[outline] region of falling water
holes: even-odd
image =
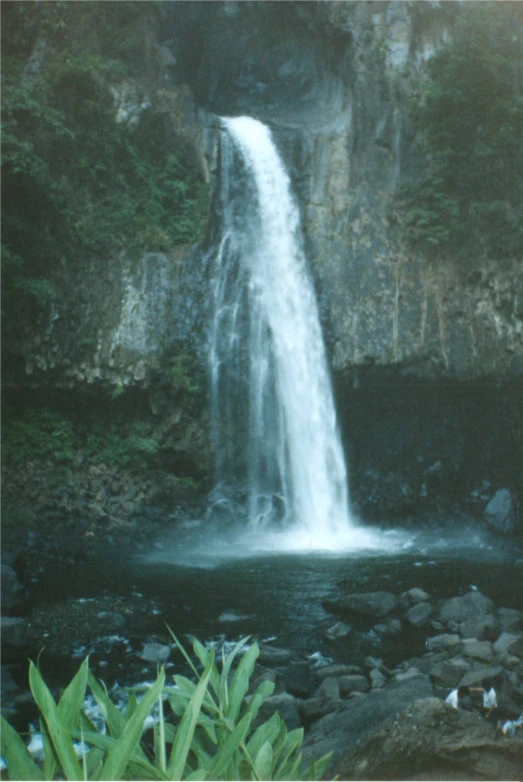
[[[332,548],[333,541],[347,534],[352,527],[348,501],[347,474],[339,435],[316,300],[303,251],[298,208],[291,192],[290,181],[267,127],[250,117],[224,118],[225,133],[222,144],[222,192],[223,232],[213,271],[214,321],[211,337],[210,362],[215,453],[219,480],[230,484],[234,476],[246,486],[250,524],[268,528],[274,521],[308,546]]]

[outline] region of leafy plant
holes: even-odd
[[[330,759],[329,754],[304,769],[300,749],[303,739],[303,729],[288,731],[281,717],[276,713],[263,724],[257,719],[261,705],[273,693],[274,683],[265,681],[247,698],[250,678],[259,652],[256,642],[247,649],[247,639],[241,640],[228,655],[221,649],[221,667],[215,662],[215,648],[208,650],[195,639],[192,648],[202,668],[200,672],[181,644],[174,637],[194,674],[194,681],[183,676],[174,676],[175,686],[165,684],[165,674],[163,669],[141,700],[131,691],[125,714],[116,708],[104,687],[89,672],[87,658],[56,704],[37,668],[31,662],[29,679],[32,693],[41,714],[41,727],[44,743],[44,760],[40,765],[34,761],[19,735],[2,716],[1,750],[11,779],[79,779],[240,780],[312,779],[321,778]],[[107,733],[98,730],[85,714],[83,704],[88,686],[105,718]],[[153,748],[147,748],[143,740],[144,726],[153,709],[157,711]],[[165,715],[167,703],[179,720],[176,726],[168,722]],[[242,653],[234,673],[233,666]]]
[[[145,251],[170,251],[175,245],[199,241],[205,230],[208,208],[208,186],[201,179],[196,164],[186,161],[177,150],[166,113],[153,104],[142,113],[138,127],[116,122],[113,89],[133,74],[139,46],[148,47],[142,24],[155,16],[157,4],[135,10],[133,4],[63,3],[10,4],[2,18],[2,164],[4,292],[10,316],[29,295],[32,305],[43,308],[51,298],[53,275],[64,258],[85,264],[93,257],[109,258],[123,249],[135,256]],[[6,327],[16,320],[8,316]],[[117,28],[120,35],[107,34]]]
[[[461,258],[499,257],[519,257],[523,248],[523,187],[520,173],[523,162],[523,95],[521,87],[523,75],[523,18],[517,4],[484,3],[464,3],[459,13],[452,42],[429,61],[429,77],[413,104],[412,117],[420,142],[423,164],[421,176],[408,182],[395,200],[400,205],[408,238],[411,244],[423,250],[446,250]]]
[[[69,462],[73,460],[76,443],[76,438],[72,422],[45,408],[38,411],[34,409],[26,410],[21,417],[5,418],[2,428],[2,449],[5,462],[17,464],[38,458],[53,457],[56,461]]]

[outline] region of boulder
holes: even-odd
[[[259,650],[259,662],[271,665],[279,664],[289,662],[293,656],[291,650],[265,645],[260,645]]]
[[[359,675],[347,675],[338,678],[339,690],[342,696],[347,696],[354,692],[367,692],[370,688],[369,682],[366,676]]]
[[[290,731],[301,726],[300,718],[297,699],[293,696],[287,693],[282,693],[267,698],[261,706],[255,724],[260,724],[270,719],[274,713],[278,712]]]
[[[291,694],[301,698],[307,698],[311,696],[314,689],[310,667],[306,662],[294,662],[289,665],[283,673],[283,680],[286,690]]]
[[[520,635],[518,638],[509,645],[507,651],[510,655],[514,655],[520,658],[523,658],[523,636]]]
[[[503,675],[504,671],[503,666],[492,666],[487,668],[483,667],[472,670],[465,674],[461,681],[460,680],[459,685],[476,686],[480,686],[483,679],[493,679],[494,681]]]
[[[329,698],[335,700],[340,700],[340,689],[338,679],[333,677],[328,677],[322,680],[320,685],[314,693],[314,697],[325,698]]]
[[[458,645],[461,641],[461,637],[456,634],[440,634],[438,635],[427,638],[426,645],[429,651],[439,651],[443,649],[448,649]]]
[[[401,632],[402,628],[401,620],[395,617],[392,617],[381,623],[375,625],[373,629],[377,633],[384,636],[395,635]]]
[[[325,601],[325,606],[330,610],[339,611],[343,613],[355,613],[366,616],[382,617],[392,612],[398,607],[399,603],[398,599],[393,593],[382,591],[353,594],[346,595],[334,601]]]
[[[453,708],[438,699],[430,697],[411,704],[393,719],[389,719],[364,738],[356,748],[335,761],[331,770],[344,780],[393,779],[426,779],[449,780],[465,779],[516,780],[521,779],[521,759],[523,755],[523,736],[507,739],[497,734],[495,728],[475,713]]]
[[[2,564],[0,567],[1,593],[2,603],[2,613],[9,614],[22,606],[23,603],[27,596],[25,589],[19,580],[15,570],[8,565]]]
[[[347,749],[352,748],[365,733],[380,726],[384,720],[393,717],[410,703],[420,698],[424,698],[434,695],[428,676],[418,676],[405,682],[390,681],[387,686],[348,700],[344,700],[336,712],[329,714],[315,722],[306,738],[304,746],[304,756],[317,758],[332,750],[335,758]],[[333,778],[333,766],[327,770],[328,778]]]
[[[323,697],[316,697],[304,700],[299,703],[298,707],[301,720],[305,726],[338,709],[341,703],[341,701]]]
[[[496,492],[485,507],[484,514],[487,523],[497,531],[503,534],[507,534],[513,532],[516,528],[518,524],[518,506],[517,495],[506,488],[502,488]]]
[[[25,646],[27,637],[27,623],[25,619],[19,617],[1,616],[1,632],[2,644],[6,646],[19,647]]]
[[[448,622],[463,622],[470,618],[481,617],[488,615],[496,615],[496,604],[490,599],[477,591],[473,591],[464,595],[448,599],[443,602],[440,609],[440,614],[443,621]]]
[[[487,662],[491,660],[493,656],[493,651],[492,644],[488,641],[480,641],[474,638],[463,639],[462,646],[462,652],[464,656]]]
[[[325,637],[329,640],[334,641],[340,638],[344,638],[348,636],[353,631],[346,623],[339,621],[333,625],[328,628],[325,632]]]
[[[502,655],[508,652],[508,649],[511,648],[513,644],[521,638],[521,636],[506,632],[503,632],[497,640],[493,645],[493,650],[496,655]]]
[[[430,674],[431,679],[439,682],[449,688],[454,688],[459,684],[463,677],[471,668],[471,663],[460,657],[456,657],[451,659],[437,662],[430,670]]]
[[[523,612],[516,609],[502,607],[498,609],[498,616],[501,630],[510,632],[523,631]]]
[[[424,602],[418,602],[408,610],[405,616],[406,621],[413,627],[420,627],[427,626],[434,609],[430,603]]]
[[[396,674],[394,677],[397,682],[403,682],[413,678],[419,676],[423,675],[419,669],[414,667],[411,667],[404,671]]]
[[[497,617],[490,615],[482,617],[474,617],[458,624],[457,630],[462,638],[476,638],[480,640],[494,641],[498,636],[500,631],[500,623]]]
[[[430,595],[421,588],[412,588],[401,594],[401,599],[411,606],[420,603],[430,602]]]
[[[162,664],[166,662],[170,655],[171,650],[169,646],[157,643],[146,643],[139,657],[149,663],[157,663]]]
[[[361,669],[357,666],[341,664],[331,664],[333,665],[324,666],[315,671],[315,675],[321,680],[322,680],[328,677],[336,677],[353,674],[357,674],[361,673]]]

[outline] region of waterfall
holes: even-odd
[[[327,547],[354,528],[349,510],[347,473],[341,445],[315,293],[307,269],[298,210],[287,173],[267,127],[250,117],[223,118],[221,195],[222,225],[221,241],[214,258],[212,282],[214,317],[210,340],[211,408],[218,480],[228,485],[234,480],[245,487],[250,525],[267,528],[275,524],[310,546]]]

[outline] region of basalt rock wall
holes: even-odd
[[[408,111],[409,98],[424,78],[427,60],[450,40],[460,3],[336,2],[323,3],[275,2],[162,3],[162,17],[147,25],[146,46],[138,52],[144,63],[143,76],[106,84],[114,103],[114,121],[139,124],[152,113],[170,113],[176,143],[212,185],[219,176],[219,115],[247,113],[269,123],[288,167],[301,207],[306,248],[319,298],[322,320],[336,385],[337,404],[349,458],[354,468],[352,486],[364,515],[377,515],[394,507],[410,512],[439,485],[439,495],[452,499],[488,483],[485,501],[499,488],[522,491],[515,463],[521,458],[521,386],[523,374],[523,278],[520,259],[502,264],[492,257],[466,272],[450,257],[438,263],[410,251],[395,224],[390,200],[405,175],[419,168]],[[17,394],[21,386],[38,396],[42,388],[66,388],[74,405],[87,394],[91,400],[116,388],[137,389],[149,414],[162,423],[168,448],[180,446],[187,463],[198,464],[200,474],[211,473],[205,394],[187,401],[178,357],[190,354],[190,368],[205,382],[207,303],[207,254],[217,227],[211,222],[205,243],[164,253],[145,252],[139,257],[94,258],[88,267],[57,274],[58,296],[43,318],[24,313],[5,339],[4,388]],[[384,502],[375,497],[385,475],[395,475]],[[484,414],[490,421],[471,436],[473,418]],[[168,386],[164,370],[170,365],[182,386]],[[139,4],[146,19],[149,3]],[[450,470],[453,480],[438,480]],[[38,59],[38,41],[31,56]]]

